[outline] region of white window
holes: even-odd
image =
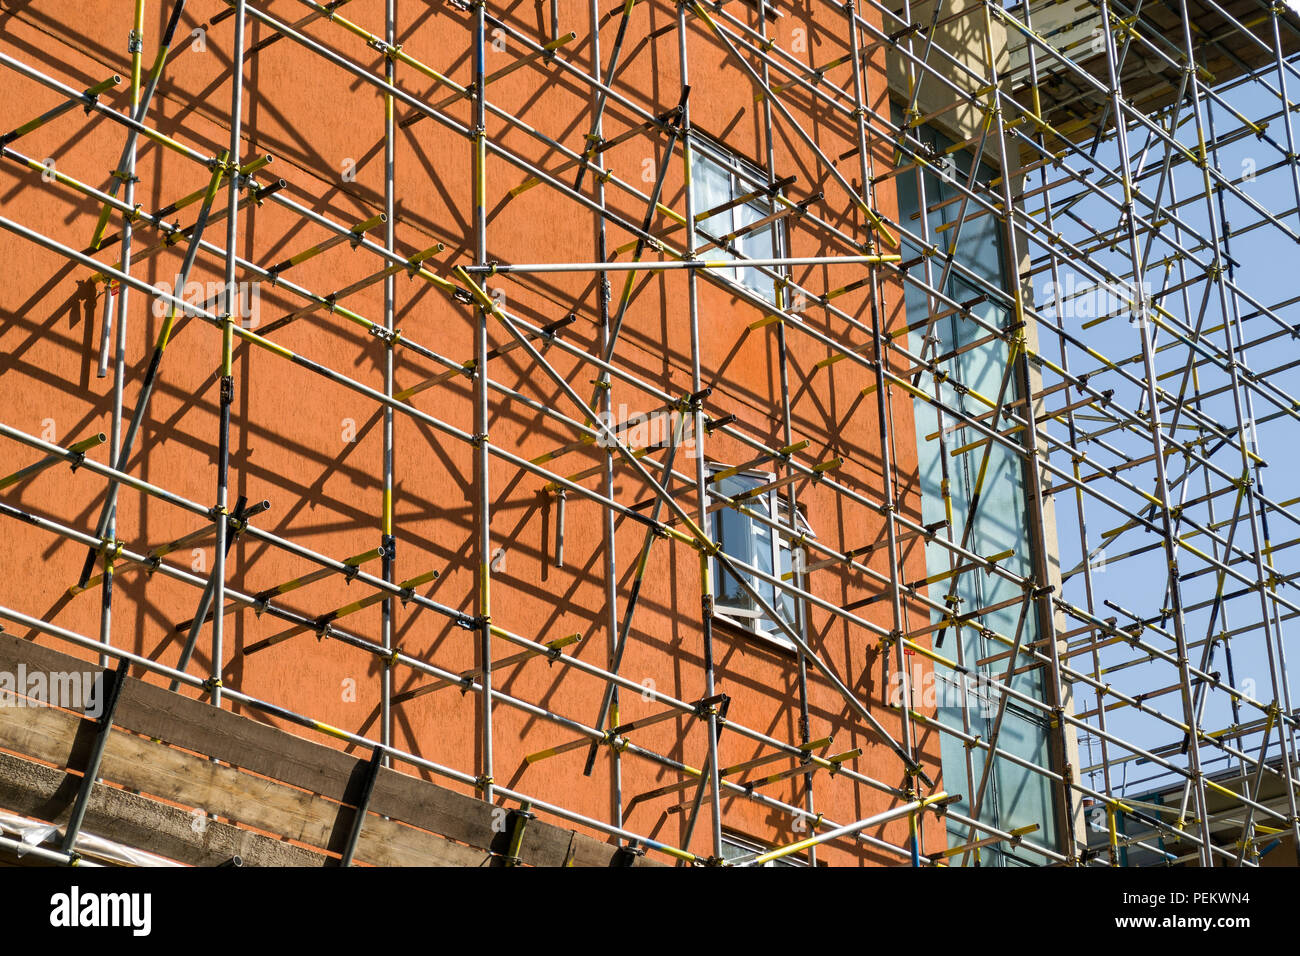
[[[722,859],[736,864],[743,863],[769,850],[752,841],[724,831],[722,835]],[[807,867],[807,861],[791,854],[759,865],[765,867]]]
[[[745,495],[738,503],[757,517],[725,504],[712,512],[712,535],[725,553],[737,561],[791,585],[796,584],[792,574],[798,560],[802,565],[803,550],[761,518],[765,518],[797,533],[813,537],[812,529],[800,513],[792,523],[787,500],[780,489],[765,487],[774,480],[770,473],[744,472],[710,481],[710,492],[720,498],[735,500]],[[741,626],[754,630],[791,649],[795,647],[773,618],[768,615],[736,577],[715,558],[713,564],[716,614]],[[794,598],[768,581],[750,573],[744,575],[747,582],[791,629],[797,627]],[[715,475],[726,469],[719,465],[712,470]]]
[[[691,187],[696,219],[696,252],[701,258],[729,260],[781,258],[784,245],[784,219],[776,219],[757,226],[778,210],[768,193],[766,176],[759,168],[698,137],[692,137]],[[775,302],[775,280],[755,267],[739,267],[715,272],[759,294],[768,301]]]

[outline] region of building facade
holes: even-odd
[[[1043,301],[1031,178],[1075,157],[1079,135],[1042,104],[1035,60],[1074,51],[1025,41],[987,4],[889,9],[871,3],[582,4],[176,3],[135,4],[32,3],[3,9],[2,63],[17,94],[4,103],[3,252],[0,612],[16,667],[27,642],[114,669],[127,651],[130,677],[285,733],[263,743],[268,756],[291,734],[344,753],[365,785],[330,789],[255,770],[361,814],[313,831],[290,809],[265,807],[248,820],[201,786],[169,790],[92,764],[61,767],[223,827],[285,836],[312,861],[412,862],[357,836],[389,816],[367,802],[399,773],[481,805],[492,859],[519,860],[529,814],[641,860],[811,865],[1076,864],[1090,858],[1082,801],[1112,793],[1080,779],[1078,692],[1109,693],[1078,666],[1079,640],[1112,644],[1117,624],[1066,588],[1055,501],[1089,492],[1071,441],[1052,434],[1077,406],[1107,406],[1047,345],[1075,334]],[[195,747],[95,712],[86,699],[72,708],[115,735]],[[1188,703],[1209,678],[1161,645],[1141,651],[1179,671]],[[96,804],[92,835],[113,840],[112,813]],[[131,841],[122,843],[191,862],[210,857]],[[72,801],[57,814],[75,843],[81,823]],[[15,782],[0,807],[31,817]]]

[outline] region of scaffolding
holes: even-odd
[[[429,774],[495,805],[545,815],[685,865],[724,862],[725,800],[760,804],[808,836],[727,862],[752,866],[852,843],[904,865],[977,865],[1000,847],[1039,865],[1253,865],[1288,835],[1300,852],[1300,773],[1283,635],[1299,608],[1300,483],[1287,456],[1299,437],[1300,296],[1286,280],[1300,262],[1300,160],[1295,137],[1300,11],[1290,0],[1043,0],[900,3],[628,0],[614,11],[555,0],[524,12],[468,0],[426,5],[230,1],[201,26],[230,33],[228,144],[215,151],[158,122],[155,93],[173,68],[186,0],[134,1],[128,107],[108,106],[119,75],[76,89],[33,55],[0,54],[8,86],[57,94],[62,103],[0,137],[0,156],[23,191],[78,198],[80,249],[4,212],[2,229],[63,258],[90,287],[99,321],[98,368],[113,383],[108,432],[51,442],[0,417],[0,516],[78,546],[85,565],[69,594],[99,594],[100,632],[78,634],[7,598],[0,618],[114,664],[343,742],[380,765]],[[379,413],[381,507],[363,530],[379,543],[346,558],[266,528],[271,500],[232,499],[231,427],[241,353],[264,352],[364,401]],[[382,112],[381,202],[351,223],[295,197],[294,172],[248,150],[245,65],[293,45],[354,85],[357,112]],[[554,507],[560,567],[566,507],[599,511],[602,654],[578,654],[586,635],[519,633],[497,580],[502,502],[543,495]],[[249,611],[281,630],[236,652],[245,659],[307,633],[373,657],[381,701],[376,733],[340,728],[240,689],[229,677],[228,616]],[[150,395],[169,370],[166,349],[185,324],[216,329],[216,496],[203,500],[147,479],[133,464],[150,436]],[[729,205],[765,196],[772,213],[729,234],[710,236],[690,182],[701,96],[690,69],[702,50],[752,94],[766,176]],[[468,602],[421,593],[441,572],[397,565],[401,462],[408,446],[456,445],[471,464],[463,520],[473,581]],[[724,574],[793,647],[795,738],[727,715],[726,664],[715,661],[715,594]],[[699,566],[701,605],[676,608],[703,660],[699,697],[681,698],[624,671],[646,571],[666,548]],[[609,763],[615,796],[604,819],[502,781],[494,719],[506,707],[554,729],[555,746],[526,756],[530,766],[576,750]],[[762,440],[718,399],[716,339],[699,306],[702,288],[722,289],[750,313],[741,337],[773,337],[779,443]],[[859,371],[878,436],[874,469],[855,473],[792,422],[792,375],[816,393],[836,365]],[[131,650],[114,619],[114,578],[129,568],[188,586],[195,613],[175,627],[176,666]],[[477,702],[473,765],[447,765],[400,746],[394,724],[409,701],[454,686]],[[498,262],[491,225],[498,204],[537,191],[595,224],[589,256],[549,262],[545,229],[503,246],[533,254]],[[626,333],[649,286],[681,294],[684,367],[674,390],[632,358]],[[103,189],[23,148],[44,129],[72,136],[78,123],[108,125],[124,146]],[[1024,538],[1014,548],[981,554],[972,539],[986,481],[1005,457],[1023,476]],[[62,521],[9,496],[64,463],[104,495],[89,523]],[[835,753],[806,696],[810,678],[836,690],[850,722],[892,754],[890,776],[859,769],[857,749]],[[807,555],[788,572],[749,563],[719,544],[714,515],[730,508]],[[819,641],[818,621],[835,621],[901,686],[897,706],[877,707]],[[880,527],[871,545],[809,535],[798,523],[800,496],[812,486]],[[1010,825],[991,813],[997,766],[1014,767],[1050,792],[1050,825]],[[950,676],[967,715],[976,677],[996,712],[980,727],[917,703],[915,659]],[[163,544],[118,538],[115,510],[123,492],[184,517],[190,531]],[[253,592],[230,583],[228,553],[241,540],[312,569]],[[246,227],[263,204],[325,237],[302,251],[259,259]],[[307,317],[381,349],[377,370],[284,344]],[[515,695],[509,675],[531,659],[588,688],[581,711]],[[618,80],[642,44],[672,38],[676,95],[663,100]],[[474,666],[404,649],[400,623],[417,615],[472,637]],[[463,143],[469,166],[397,168],[399,141],[417,123]],[[432,237],[399,200],[408,175],[459,203],[466,229]],[[405,300],[426,296],[469,329],[472,356],[445,355],[435,326],[397,323]],[[773,474],[758,490],[726,498],[708,446],[724,442]],[[544,455],[492,433],[502,407],[527,408],[564,440]],[[942,474],[938,520],[925,520],[898,451],[922,445]],[[547,127],[492,100],[510,76],[561,96]],[[368,264],[362,276],[329,292],[294,281],[301,264],[343,253]],[[667,796],[681,801],[682,839],[659,838],[624,820],[626,808]],[[886,811],[839,821],[817,811],[827,788],[860,787],[894,801]],[[706,759],[698,768],[635,740],[648,726],[682,720]],[[240,284],[256,282],[297,304],[257,330],[241,322]],[[736,240],[778,222],[812,254],[746,258]],[[165,318],[143,375],[127,347],[133,300]],[[637,446],[614,410],[628,398],[672,423],[663,440]],[[151,209],[140,189],[143,151],[175,181],[203,183]],[[963,234],[999,244],[1007,281],[995,281],[958,252]],[[348,603],[305,611],[292,598],[327,578],[363,592]],[[1001,736],[1012,711],[1042,730],[1042,758],[1020,752]],[[631,760],[655,766],[664,783],[624,800],[617,768]],[[413,30],[440,31],[446,62],[420,60],[398,40]],[[817,45],[788,49],[768,31],[794,13],[816,34]],[[854,600],[835,600],[813,580],[831,569],[865,582]],[[140,265],[183,249],[174,286],[146,279]],[[71,860],[98,755],[59,850],[50,860]],[[470,421],[437,414],[439,392],[466,386]],[[220,293],[196,304],[182,293],[196,271],[221,276]],[[618,175],[614,155],[658,157],[640,183]],[[720,734],[753,743],[759,756],[724,767]],[[210,541],[209,574],[168,558]],[[826,355],[811,372],[787,360],[796,340]],[[794,145],[811,168],[797,186],[780,163]],[[738,263],[773,285],[774,301],[735,278]],[[904,406],[935,426],[927,435],[895,427]],[[854,148],[827,156],[825,126],[843,129]],[[973,476],[970,500],[953,499],[949,469]],[[166,22],[146,69],[148,11]],[[519,487],[491,488],[495,465],[517,470]],[[620,719],[619,695],[647,703],[644,717]],[[380,285],[382,313],[363,315],[361,294]],[[801,781],[799,800],[774,797],[772,782]],[[348,626],[348,617],[378,607],[378,628]],[[785,510],[752,507],[756,491],[777,493]],[[618,568],[616,542],[633,541],[637,562]],[[707,852],[690,850],[697,821],[710,829]],[[907,570],[911,546],[924,549],[925,576]],[[943,775],[923,740],[945,740]],[[915,208],[906,215],[892,197],[906,183]],[[904,840],[879,836],[904,820]]]

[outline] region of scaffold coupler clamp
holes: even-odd
[[[529,821],[537,818],[528,808],[526,804],[518,808],[511,809],[507,815],[510,822],[510,833],[508,850],[501,858],[504,866],[509,867],[519,866],[522,862],[520,855],[525,829]]]
[[[630,867],[635,865],[636,859],[645,855],[645,849],[638,846],[635,841],[617,848],[611,858],[610,865],[614,867]]]
[[[385,327],[376,323],[372,323],[368,328],[368,332],[376,338],[381,340],[386,343],[391,344],[395,343],[400,334],[398,330]]]

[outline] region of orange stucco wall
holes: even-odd
[[[337,559],[380,544],[382,423],[377,404],[266,351],[239,344],[235,350],[230,495],[272,502],[256,524]],[[347,226],[383,210],[383,101],[373,88],[282,38],[247,58],[242,159],[275,156],[258,181],[286,180],[284,196]],[[6,231],[0,234],[0,421],[63,445],[110,428],[112,379],[95,376],[103,289],[56,255]],[[494,624],[541,641],[581,632],[577,656],[603,666],[607,658],[603,517],[598,504],[568,496],[562,568],[556,560],[557,505],[538,477],[494,458],[490,476]],[[472,448],[400,413],[395,426],[397,580],[435,568],[441,576],[419,592],[475,614]],[[306,633],[249,657],[242,651],[288,625],[239,609],[226,616],[225,684],[377,739],[380,661],[372,654]],[[209,507],[215,501],[220,331],[192,319],[173,335],[129,472]],[[787,332],[794,439],[812,442],[801,462],[844,457],[835,479],[877,502],[884,493],[872,372],[848,360],[818,370],[828,348],[792,329]],[[446,244],[426,265],[441,276],[472,261],[470,141],[427,118],[397,132],[397,245],[403,255]],[[129,2],[64,2],[0,5],[0,49],[81,90],[117,71],[124,81],[103,100],[117,110],[129,105]],[[761,314],[703,278],[699,282],[701,356],[709,417],[736,414],[739,427],[770,446],[782,446],[776,326],[747,330]],[[621,673],[688,701],[704,693],[698,556],[678,542],[655,542]],[[206,156],[229,144],[232,18],[208,26],[223,4],[191,2],[148,121]],[[509,197],[526,173],[491,155],[487,163],[488,257],[502,262],[593,261],[595,215],[543,186]],[[607,820],[614,799],[608,751],[584,779],[585,748],[529,765],[523,756],[573,739],[569,731],[503,703],[494,708],[496,782]],[[99,591],[69,597],[87,549],[6,518],[0,526],[0,603],[92,637],[99,634]],[[616,364],[673,395],[691,390],[686,273],[638,274]],[[743,632],[716,629],[717,689],[731,696],[730,718],[779,738],[798,741],[797,670],[793,656]],[[746,157],[764,158],[762,112],[750,84],[695,17],[688,18],[692,123]],[[199,591],[136,566],[119,565],[112,611],[112,642],[173,665]],[[590,91],[554,67],[531,64],[489,85],[489,101],[572,149],[590,127]],[[670,109],[680,98],[675,10],[659,2],[636,5],[615,89],[653,113]],[[395,708],[395,744],[441,764],[477,773],[477,699],[451,687]],[[589,272],[490,278],[510,312],[538,325],[576,314],[563,339],[593,353],[600,344],[595,280]],[[1,214],[81,251],[89,243],[99,205],[8,161],[0,165]],[[75,110],[12,145],[14,149],[102,189],[125,139],[119,124]],[[382,390],[382,342],[322,309],[272,334],[276,343]],[[397,277],[397,324],[407,338],[459,363],[472,358],[474,312],[417,278]],[[877,637],[814,609],[809,642],[897,736],[900,720],[887,706]],[[449,6],[399,2],[399,41],[407,53],[464,85],[471,81],[469,16]],[[812,737],[835,735],[829,754],[863,748],[850,766],[892,786],[906,782],[901,764],[817,674],[809,673]],[[3,501],[91,532],[105,496],[103,479],[59,465],[2,493]],[[603,687],[597,680],[538,659],[497,672],[498,690],[592,724]],[[825,191],[812,210],[859,240],[870,234],[841,188],[778,117],[776,175],[797,175],[793,199]],[[331,235],[270,200],[239,214],[240,255],[268,266]],[[432,611],[396,605],[396,638],[403,652],[454,671],[474,666],[474,636]],[[880,516],[818,484],[799,483],[799,500],[820,540],[840,551],[883,541]],[[490,408],[489,441],[529,460],[574,441],[573,430],[495,391]],[[798,4],[768,25],[778,42],[818,66],[847,52],[844,18],[828,4]],[[136,201],[151,211],[203,187],[210,175],[202,166],[142,140]],[[141,551],[200,528],[198,517],[125,488],[119,499],[118,537]],[[252,593],[313,570],[313,564],[243,537],[230,554],[229,585]],[[791,89],[782,98],[848,180],[858,181],[853,125]],[[378,258],[343,245],[283,273],[286,279],[324,295],[379,270]],[[891,397],[895,489],[904,514],[919,520],[911,399]],[[490,378],[571,416],[576,409],[521,349],[489,362]],[[125,404],[129,416],[161,321],[145,295],[130,293]],[[889,809],[891,797],[819,773],[816,809],[843,824]],[[706,757],[702,723],[677,718],[631,734],[635,743],[699,768]],[[726,828],[774,846],[795,836],[785,815],[730,795],[723,802]],[[460,376],[411,398],[412,406],[472,433],[472,380]],[[626,827],[674,843],[681,839],[689,793],[635,803]],[[6,71],[0,126],[9,130],[61,101],[50,89]],[[137,228],[133,273],[152,283],[173,279],[184,245],[161,249],[155,229]],[[278,601],[315,616],[370,593],[334,575]],[[642,135],[603,154],[609,170],[637,188],[663,138]],[[878,593],[867,576],[833,566],[812,574],[812,590],[838,605]],[[548,170],[564,161],[537,139],[489,115],[487,136]],[[615,551],[621,614],[645,531],[636,521],[618,520]],[[577,33],[563,54],[585,72],[591,63],[587,4],[562,0],[559,29]],[[337,25],[317,22],[308,33],[371,71],[382,72],[382,57]],[[651,762],[623,755],[622,802],[677,778]],[[861,266],[797,269],[795,277],[811,289],[836,289],[865,275]],[[517,3],[488,9],[532,36],[549,30],[545,7]],[[399,347],[396,389],[410,388],[443,368]],[[596,373],[554,346],[545,357],[586,397]],[[399,64],[398,86],[433,104],[451,95],[430,78]],[[260,285],[262,326],[303,305],[284,289]],[[797,223],[789,233],[793,256],[846,253]],[[851,345],[868,337],[812,305],[808,325]],[[362,316],[381,322],[384,288],[378,282],[343,303]],[[733,732],[721,734],[721,763],[729,767],[764,751]],[[737,464],[753,454],[717,433],[704,440],[709,460]],[[212,536],[167,558],[184,569],[212,568]],[[341,13],[382,34],[383,2],[352,0]],[[150,63],[170,4],[146,2],[145,60]],[[381,613],[375,605],[337,624],[377,643]],[[831,863],[900,861],[838,843],[821,853]],[[634,412],[656,410],[658,400],[616,381],[613,400]],[[648,497],[635,473],[617,469],[614,496],[627,505]],[[665,181],[663,203],[684,212],[680,148]],[[1,441],[0,475],[37,460],[37,451]],[[610,183],[609,209],[638,223],[645,207]],[[578,450],[549,463],[558,475],[579,473],[600,459]],[[892,328],[902,323],[900,289],[886,284],[879,306]],[[607,63],[621,6],[601,4],[601,38]],[[879,50],[864,71],[873,105],[886,97]],[[489,75],[525,51],[510,39],[486,55]],[[858,291],[834,303],[869,326],[870,299]],[[903,550],[903,576],[924,577],[924,554],[915,540]],[[627,721],[662,709],[624,691],[620,718]],[[606,136],[626,130],[630,112],[612,100],[605,113]],[[938,777],[938,741],[922,731],[917,742],[930,775]],[[223,261],[203,253],[193,279],[219,282]],[[893,627],[888,599],[859,611],[882,628]],[[783,781],[762,791],[800,804],[802,782]],[[293,22],[308,8],[280,0],[259,7]],[[207,675],[211,643],[205,631],[190,671]],[[907,835],[906,819],[871,832],[899,845]],[[675,244],[683,233],[660,215],[652,228]],[[875,196],[882,213],[897,215],[888,181]],[[925,823],[924,850],[942,847],[941,826]],[[471,106],[462,98],[445,113],[466,124]],[[427,679],[399,668],[398,692]],[[677,483],[673,493],[693,513],[694,490]],[[689,848],[710,852],[703,820]],[[609,227],[610,249],[628,243],[628,233]],[[250,17],[249,44],[271,36]],[[910,627],[924,625],[926,613],[908,606]],[[224,219],[204,237],[224,244]],[[170,217],[188,227],[197,206]],[[888,573],[883,546],[870,565]],[[517,650],[497,639],[494,659]],[[610,275],[616,303],[625,274]],[[490,345],[509,340],[494,323]],[[116,245],[98,257],[116,266]],[[852,89],[844,66],[832,77]],[[727,8],[754,21],[744,3]]]

